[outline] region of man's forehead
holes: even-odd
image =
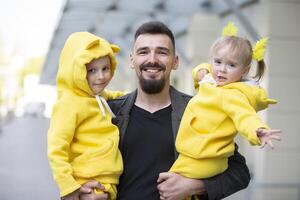
[[[170,49],[172,44],[171,40],[167,35],[163,34],[142,34],[138,36],[134,44],[135,48],[154,48],[161,47]]]

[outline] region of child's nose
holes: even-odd
[[[104,73],[101,71],[100,70],[97,74],[98,79],[103,79],[104,77]]]
[[[220,71],[225,72],[226,70],[226,64],[222,64],[220,68]]]

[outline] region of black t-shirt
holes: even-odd
[[[174,140],[172,130],[171,113],[172,109],[171,105],[156,112],[151,113],[134,105],[131,111],[131,114],[128,126],[125,134],[121,151],[122,153],[124,165],[124,171],[120,178],[120,182],[118,186],[118,200],[159,200],[159,194],[157,188],[157,179],[160,172],[167,172],[170,168],[175,160],[174,155]]]

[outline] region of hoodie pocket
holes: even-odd
[[[90,149],[74,159],[72,163],[73,169],[73,174],[78,177],[87,178],[91,178],[96,176],[105,175],[116,174],[120,174],[123,168],[122,162],[121,155],[118,148],[117,142],[111,139],[103,139],[101,143],[101,147],[97,148]]]
[[[190,157],[197,159],[210,157],[210,152],[209,143],[211,146],[211,140],[214,136],[213,132],[217,126],[214,121],[208,122],[211,120],[202,120],[197,117],[193,112],[189,112],[184,114],[185,115],[180,125],[179,132],[176,142],[176,146],[178,151]]]

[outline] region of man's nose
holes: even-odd
[[[157,61],[157,54],[155,52],[151,52],[149,55],[149,62],[152,63],[156,63]]]

